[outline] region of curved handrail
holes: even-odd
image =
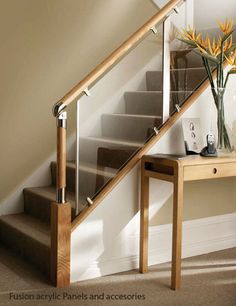
[[[110,68],[120,60],[127,52],[131,50],[133,46],[139,42],[154,26],[165,18],[179,4],[185,0],[171,0],[162,8],[149,20],[142,26],[132,35],[114,51],[101,63],[93,70],[81,81],[75,86],[61,99],[53,106],[53,112],[54,116],[58,116],[62,112],[64,111],[66,107],[82,94],[83,94],[86,89],[93,84],[103,75],[110,70]]]

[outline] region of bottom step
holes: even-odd
[[[24,211],[28,214],[41,220],[49,224],[51,215],[51,203],[56,201],[56,188],[52,186],[45,187],[40,187],[24,188]],[[67,201],[71,204],[72,212],[72,220],[75,216],[75,194],[67,191],[67,196],[66,194]],[[79,202],[79,212],[81,212],[86,206],[80,203],[86,203],[86,198],[80,198]]]
[[[50,276],[50,229],[49,225],[33,217],[23,213],[22,214],[18,214],[2,216],[0,218],[0,241],[4,243],[7,246],[15,251],[24,258],[28,261],[36,265],[46,276]]]
[[[22,258],[16,253],[4,245],[0,243],[0,265],[1,277],[0,284],[1,292],[0,305],[21,305],[25,304],[19,300],[9,300],[9,294],[14,292],[18,293],[20,291],[33,290],[37,290],[41,288],[44,290],[53,288],[48,278],[43,275],[35,266]],[[28,305],[31,306],[32,302]]]

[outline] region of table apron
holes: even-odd
[[[216,164],[196,165],[184,166],[184,181],[204,180],[205,179],[216,179],[226,177],[232,177],[236,176],[236,163],[218,163]]]

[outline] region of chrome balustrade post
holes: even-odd
[[[79,125],[79,119],[80,111],[79,113],[80,107],[79,99],[76,103],[76,136],[75,155],[75,160],[76,164],[75,175],[75,185],[76,183],[75,190],[75,212],[76,216],[78,215],[79,211],[79,130],[80,132]]]
[[[184,7],[185,5],[185,22],[184,26],[186,29],[188,25],[192,28],[194,24],[194,0],[185,0]]]
[[[163,23],[162,54],[162,67],[163,93],[163,114],[162,112],[163,119],[163,123],[167,120],[168,120],[170,113],[170,36],[171,26],[170,17],[167,17]]]

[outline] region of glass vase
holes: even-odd
[[[224,102],[224,89],[218,89],[218,93],[215,98],[216,105],[217,111],[217,129],[218,135],[217,148],[218,152],[222,152],[229,153],[233,151],[233,149],[229,135],[229,134],[226,127],[225,117]]]

